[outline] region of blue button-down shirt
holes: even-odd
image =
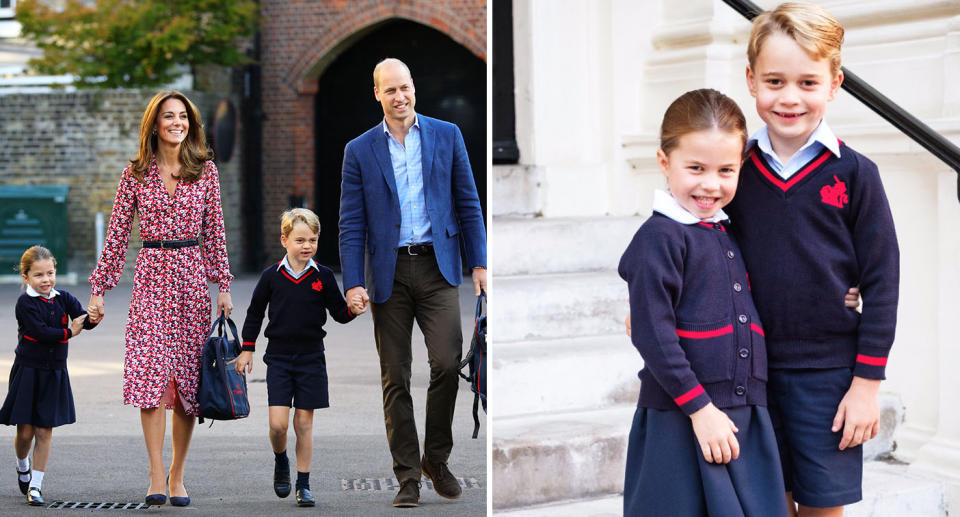
[[[284,269],[295,279],[299,279],[303,275],[310,269],[312,268],[318,271],[320,270],[317,265],[313,259],[308,259],[308,261],[304,268],[299,272],[295,272],[289,262],[286,254],[278,266],[277,270]]]
[[[778,155],[774,151],[770,141],[767,127],[765,126],[753,134],[748,143],[748,147],[755,141],[773,171],[786,180],[820,154],[826,148],[839,158],[840,152],[838,139],[823,119],[821,122],[802,147],[790,158],[786,164],[782,163]]]
[[[421,142],[419,121],[416,117],[414,123],[411,127],[402,144],[391,135],[385,119],[382,125],[388,144],[401,210],[401,225],[398,246],[432,242],[431,225],[426,211],[422,170]]]

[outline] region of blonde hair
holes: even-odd
[[[20,261],[20,272],[23,277],[26,277],[29,272],[31,267],[37,262],[48,259],[53,261],[54,266],[56,266],[56,260],[51,251],[43,246],[36,245],[27,249],[23,254]]]
[[[283,236],[288,236],[292,231],[294,226],[297,222],[301,222],[307,225],[314,233],[319,234],[320,230],[320,224],[318,216],[311,210],[304,208],[294,208],[283,213],[281,217],[281,231]]]
[[[149,101],[142,118],[140,126],[138,154],[131,162],[130,172],[138,181],[143,182],[143,175],[149,167],[158,147],[158,136],[154,131],[155,126],[161,105],[170,98],[175,98],[181,101],[186,108],[189,123],[188,134],[180,146],[179,157],[182,166],[179,177],[188,182],[194,182],[202,177],[204,162],[213,159],[213,152],[207,146],[200,112],[196,107],[183,93],[174,90],[160,91]]]
[[[788,2],[779,5],[772,11],[767,11],[757,16],[754,20],[747,50],[749,65],[753,68],[765,40],[773,33],[781,33],[791,38],[814,59],[828,59],[830,64],[831,75],[836,75],[841,69],[841,48],[844,37],[844,28],[826,9],[816,5],[798,2]]]
[[[747,134],[745,117],[734,100],[714,89],[699,89],[686,92],[671,103],[664,114],[660,134],[660,148],[666,156],[679,145],[680,138],[689,133],[704,130],[716,129],[740,136],[744,148],[746,144]]]

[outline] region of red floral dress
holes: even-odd
[[[124,403],[143,408],[160,407],[166,389],[171,380],[175,382],[180,400],[189,414],[197,414],[196,399],[203,345],[210,329],[211,302],[206,281],[217,282],[221,292],[228,292],[232,276],[229,271],[217,168],[211,160],[204,164],[202,177],[194,183],[178,182],[174,195],[170,197],[164,185],[154,158],[140,183],[131,173],[129,164],[123,171],[113,207],[105,245],[97,266],[89,278],[92,294],[99,295],[116,286],[122,274],[134,213],[138,216],[140,236],[144,240],[177,240],[198,238],[201,245],[177,249],[144,248],[139,251],[135,267],[134,283],[125,335],[126,347],[124,365],[123,390]]]

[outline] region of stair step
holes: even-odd
[[[496,276],[497,303],[490,306],[490,336],[498,342],[610,334],[624,334],[624,320],[629,311],[626,283],[613,271],[552,275],[520,276]]]
[[[492,355],[491,391],[497,403],[490,408],[496,418],[513,415],[600,408],[614,404],[635,403],[640,385],[637,373],[642,367],[643,361],[627,336],[623,333],[615,335],[595,336],[510,343],[497,342],[496,353]]]
[[[525,215],[530,216],[540,213],[543,207],[540,171],[537,167],[529,165],[494,165],[493,170],[493,189],[497,193],[495,202],[492,207],[492,216],[509,215]]]
[[[593,411],[547,414],[525,417],[495,419],[496,432],[493,443],[493,480],[494,508],[501,508],[574,498],[581,498],[622,491],[628,433],[636,406],[631,404]]]
[[[889,464],[882,462],[867,462],[864,466],[863,489],[863,500],[844,509],[845,517],[897,517],[908,516],[947,517],[946,490],[942,483],[908,474],[907,466]],[[496,513],[510,517],[620,517],[624,508],[622,494],[596,498],[561,502],[513,509]]]
[[[542,218],[496,217],[495,221],[496,231],[491,236],[492,246],[497,250],[493,264],[497,275],[518,275],[592,271],[616,269],[620,258],[636,231],[645,219],[640,217]]]

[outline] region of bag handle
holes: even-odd
[[[234,352],[239,353],[241,343],[236,325],[230,318],[226,317],[224,312],[221,311],[220,315],[214,322],[209,333],[208,337],[212,337],[216,333],[218,337],[222,337],[225,333],[224,325],[225,323],[232,334],[234,338],[235,348]],[[226,349],[223,353],[227,353]]]
[[[481,293],[477,297],[477,301],[475,313],[475,322],[479,319],[482,313],[483,309],[484,301],[486,301],[486,295],[485,291],[481,289]]]

